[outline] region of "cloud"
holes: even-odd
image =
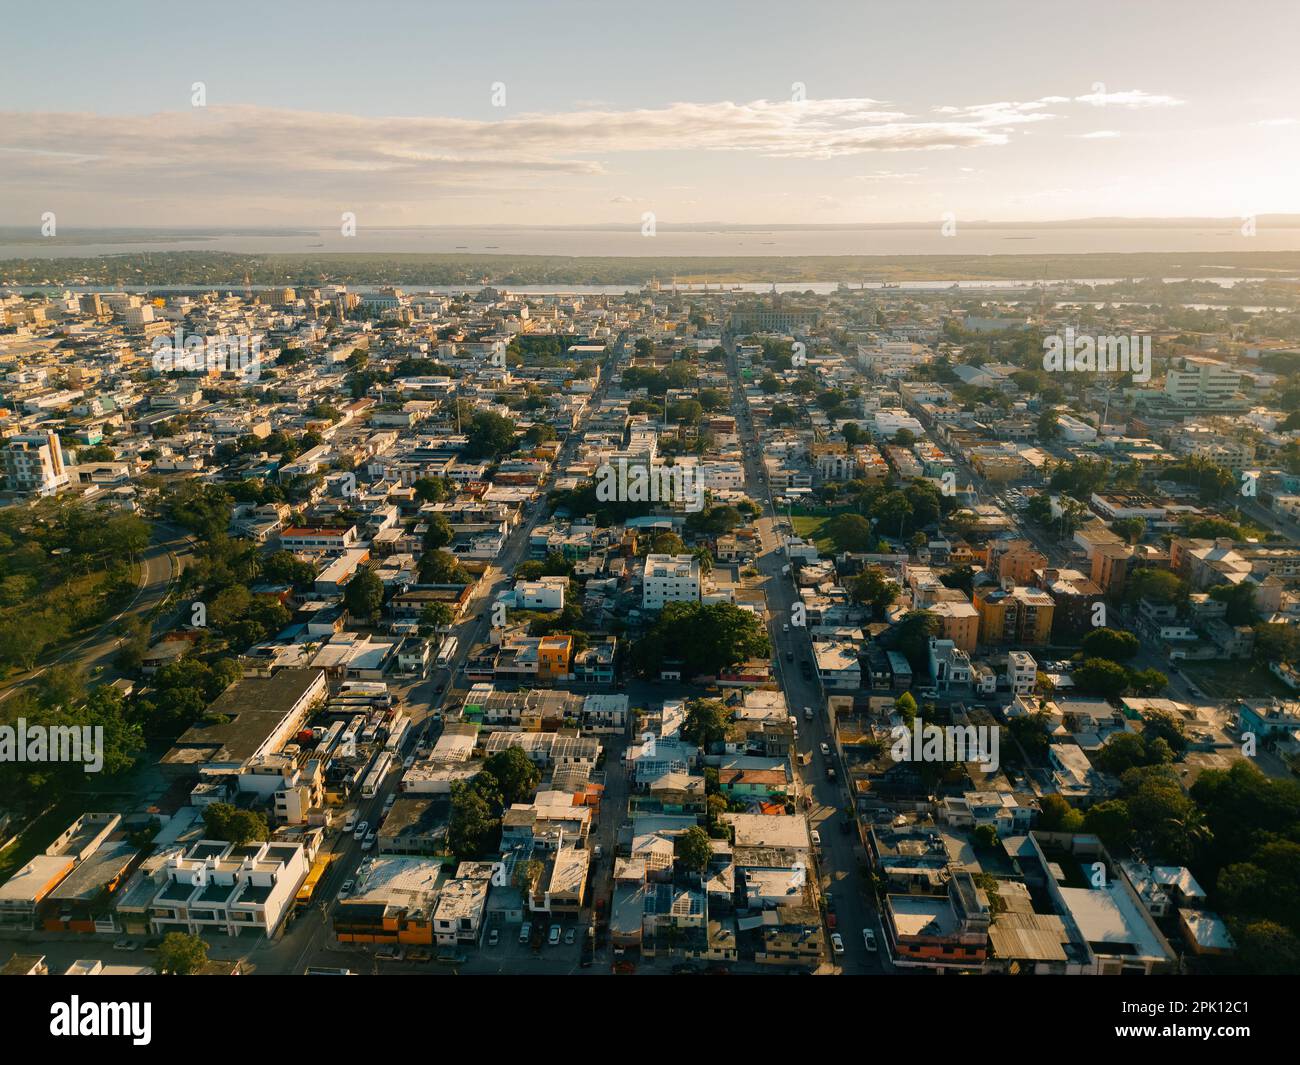
[[[1092,93],[1074,97],[1075,102],[1084,103],[1096,107],[1115,106],[1133,109],[1180,106],[1187,102],[1176,97],[1166,95],[1150,94],[1138,89],[1115,92],[1108,92],[1099,84]]]
[[[1121,135],[1118,131],[1107,129],[1100,129],[1076,135],[1082,139],[1111,139],[1120,137]]]
[[[1300,119],[1292,117],[1279,117],[1253,121],[1252,125],[1262,127],[1282,127],[1300,124]]]

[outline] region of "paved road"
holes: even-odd
[[[729,344],[729,365],[733,387],[733,410],[744,450],[748,494],[765,509],[757,522],[761,547],[755,565],[762,577],[769,615],[769,634],[773,642],[779,676],[790,710],[798,721],[798,751],[812,756],[808,766],[796,766],[801,792],[813,800],[807,815],[810,827],[818,832],[822,843],[822,856],[818,863],[822,888],[832,893],[837,929],[844,941],[846,953],[823,969],[855,973],[880,973],[883,956],[867,952],[863,944],[862,929],[875,929],[877,942],[884,942],[871,895],[860,871],[868,859],[855,834],[845,835],[840,830],[850,803],[841,764],[835,752],[824,694],[813,669],[806,680],[799,663],[806,661],[812,666],[812,645],[807,629],[791,624],[791,607],[797,598],[793,579],[781,573],[786,563],[770,488],[759,458],[762,452],[754,430],[749,425],[733,349]],[[803,717],[806,705],[815,711],[812,722]],[[830,749],[830,757],[823,756],[820,747],[825,742]],[[836,780],[828,779],[827,768],[835,768]]]
[[[362,859],[361,843],[350,836],[340,837],[333,842],[341,854],[317,887],[318,901],[277,940],[256,946],[250,959],[263,971],[301,973],[307,965],[344,966],[366,974],[380,965],[380,971],[450,972],[450,966],[376,962],[369,951],[342,948],[333,941],[329,915],[343,882],[355,878]],[[435,737],[442,727],[430,717],[433,710],[441,708],[456,688],[456,680],[472,648],[487,639],[491,623],[491,606],[500,592],[512,584],[514,568],[527,558],[529,535],[544,518],[546,507],[540,503],[532,507],[530,517],[515,528],[501,554],[478,583],[465,619],[452,629],[458,640],[457,652],[452,661],[409,689],[402,709],[412,717],[412,729],[404,751],[411,751],[422,736]],[[563,445],[556,468],[560,469],[573,460],[581,434],[592,412],[607,392],[616,357],[611,355],[600,384],[579,423]],[[381,822],[385,798],[397,790],[400,772],[391,772],[373,799],[348,804],[373,829]],[[568,944],[544,949],[541,964],[525,947],[530,972],[535,966],[546,971],[558,963],[564,971],[577,971],[577,946],[572,947],[571,967]],[[476,956],[460,971],[493,971],[510,960],[507,941],[513,942],[503,929],[499,953],[485,952],[482,961]],[[611,862],[613,836],[607,822],[618,819],[615,795],[609,795],[608,813],[597,828],[602,842],[608,832],[604,861]],[[615,751],[614,774],[618,769]]]
[[[121,676],[112,664],[122,640],[119,627],[125,619],[146,616],[159,604],[178,582],[185,564],[197,544],[185,530],[166,523],[154,522],[150,543],[140,559],[140,575],[136,593],[125,606],[93,631],[69,643],[33,670],[12,680],[0,694],[0,702],[18,689],[33,683],[51,667],[64,664],[79,664],[96,683],[103,683]]]

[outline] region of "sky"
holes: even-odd
[[[490,3],[87,4],[55,19],[46,5],[6,3],[0,85],[0,224],[25,225],[54,210],[61,226],[333,226],[348,210],[370,225],[639,225],[648,211],[661,223],[821,224],[1185,216],[1229,218],[1300,211],[1300,81],[1294,70],[1300,3],[1260,0],[1235,11],[1203,0],[1075,3],[673,2]]]

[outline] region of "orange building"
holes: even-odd
[[[554,679],[567,676],[570,672],[570,665],[573,653],[573,638],[569,635],[554,635],[541,638],[538,645],[538,679]]]
[[[980,616],[980,642],[986,645],[1042,646],[1049,642],[1055,607],[1051,596],[1039,589],[1018,586],[1011,588],[988,586],[976,590],[975,606]]]

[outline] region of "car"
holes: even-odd
[[[829,757],[831,752],[828,743],[822,741],[819,746],[820,751],[823,757]]]
[[[422,948],[413,948],[407,952],[406,959],[411,962],[426,963],[432,959],[432,955],[429,950]]]
[[[814,847],[820,848],[822,843],[820,835],[816,829],[810,831],[810,838]]]
[[[498,929],[494,927],[489,930],[488,936],[487,945],[493,947],[498,945],[500,937]]]
[[[377,952],[375,956],[377,960],[384,961],[401,961],[404,957],[404,949],[398,946],[390,946],[384,948]]]
[[[833,767],[827,766],[826,769],[826,778],[829,780],[835,780],[835,771]]]
[[[863,928],[863,936],[864,946],[866,950],[873,953],[877,951],[877,947],[876,938],[873,930],[869,928]]]
[[[815,715],[813,709],[809,706],[805,706],[803,709],[803,715],[806,720],[813,720]]]
[[[121,937],[113,943],[114,949],[131,952],[137,950],[139,945],[136,941],[126,937]]]
[[[385,800],[383,807],[384,811],[386,812],[392,809],[396,802],[398,797],[396,793],[391,793]]]
[[[840,956],[844,955],[845,949],[842,937],[837,931],[831,934],[831,942],[833,951],[835,955]]]
[[[793,651],[788,650],[785,652],[786,660],[792,662],[793,660]]]
[[[559,924],[553,924],[550,929],[548,939],[549,944],[552,946],[559,945],[561,936],[561,930]]]
[[[365,836],[369,827],[368,822],[362,821],[356,827],[353,835],[355,840],[362,840]]]
[[[414,753],[405,757],[403,761],[403,765],[404,769],[409,769],[413,767],[416,759]]]
[[[356,826],[357,815],[355,811],[349,811],[344,821],[343,830],[345,833],[352,832]]]
[[[575,942],[576,936],[576,928],[570,927],[565,933],[564,938],[565,945],[571,945]]]
[[[377,839],[377,833],[374,831],[370,831],[365,837],[362,843],[362,847],[363,851],[370,851],[374,846]]]
[[[782,629],[783,633],[789,633],[790,627],[788,623],[783,623]]]
[[[519,944],[527,944],[531,937],[531,922],[524,922],[521,927],[519,938]]]
[[[349,879],[344,882],[340,888],[337,896],[339,900],[344,900],[350,897],[355,885],[355,880]]]
[[[598,861],[602,858],[603,850],[601,844],[595,844],[593,851],[593,856],[596,861]]]

